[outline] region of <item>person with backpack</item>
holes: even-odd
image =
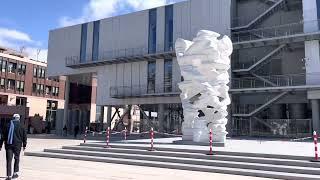
[[[27,141],[27,135],[25,130],[23,126],[20,122],[20,116],[19,114],[15,114],[14,113],[13,118],[7,126],[3,128],[3,129],[0,141],[0,152],[4,143],[5,144],[6,156],[7,173],[7,177],[6,180],[9,180],[18,178],[20,158],[20,154],[22,149],[24,150],[26,149]],[[14,171],[12,175],[12,162],[14,156]]]

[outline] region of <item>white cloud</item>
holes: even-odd
[[[32,42],[32,41],[29,35],[25,33],[12,29],[2,28],[0,26],[0,39],[8,39],[22,41],[28,42]]]
[[[25,50],[25,54],[26,52],[29,56],[29,58],[36,60],[38,60],[44,62],[46,61],[47,57],[48,50],[46,49],[37,48],[31,47],[27,47]]]
[[[78,24],[89,21],[91,21],[121,14],[123,12],[128,12],[128,9],[136,11],[141,10],[148,9],[156,7],[165,5],[169,3],[175,3],[173,2],[184,1],[182,0],[90,0],[84,7],[82,11],[82,15],[80,17],[74,18],[66,16],[62,17],[59,21],[59,25],[63,27]]]
[[[31,36],[26,33],[13,29],[11,29],[0,27],[0,46],[1,46],[13,49],[18,50],[22,47],[25,47],[24,53],[27,53],[31,59],[37,59],[37,55],[38,49],[42,49],[41,50],[38,56],[38,60],[42,61],[46,61],[47,57],[47,49],[39,48],[43,45],[42,44],[41,42],[32,40]]]

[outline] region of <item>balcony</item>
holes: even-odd
[[[179,96],[181,92],[177,84],[178,83],[172,83],[176,85],[169,87],[167,86],[166,88],[164,84],[162,84],[156,85],[154,89],[150,89],[150,87],[148,91],[148,86],[146,85],[142,85],[124,86],[116,86],[110,87],[110,97],[119,99],[130,98],[154,97],[173,96]]]
[[[99,66],[111,64],[142,61],[160,59],[168,59],[172,58],[176,56],[174,49],[174,45],[172,42],[165,51],[164,45],[158,44],[157,47],[163,47],[161,48],[157,48],[156,52],[149,53],[147,47],[132,48],[120,49],[116,50],[99,52],[99,55],[98,60],[93,61],[92,58],[92,54],[87,54],[85,60],[80,60],[80,55],[74,56],[69,56],[65,57],[66,67],[75,68],[79,68]]]

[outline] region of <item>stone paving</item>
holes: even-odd
[[[194,172],[179,170],[165,169],[148,167],[144,167],[124,165],[101,163],[79,161],[42,158],[22,156],[21,161],[22,166],[21,171],[21,179],[26,180],[56,180],[60,179],[63,180],[67,179],[88,180],[161,180],[165,179],[170,180],[195,180],[193,179],[202,180],[216,179],[236,180],[262,180],[263,178],[229,175],[212,173],[198,172]],[[64,145],[76,145],[83,141],[68,139],[61,139],[53,137],[48,138],[47,136],[39,136],[36,138],[29,138],[29,145],[27,151],[41,151],[45,148],[58,148]],[[3,149],[0,153],[0,179],[4,179],[5,173],[5,154]],[[169,141],[168,140],[161,140],[163,141]]]

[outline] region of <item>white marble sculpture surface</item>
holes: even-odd
[[[183,140],[191,140],[197,142],[208,142],[209,138],[209,130],[212,129],[213,135],[213,142],[218,142],[225,143],[227,134],[226,127],[228,119],[226,118],[228,114],[227,107],[231,102],[228,92],[229,75],[228,71],[230,68],[230,56],[233,50],[232,42],[228,36],[222,36],[215,32],[205,30],[201,30],[192,41],[181,39],[177,39],[175,46],[178,61],[183,79],[183,81],[178,85],[182,92],[180,96],[181,96],[182,105],[184,110],[184,121],[182,126]],[[205,116],[198,117],[200,111]]]

